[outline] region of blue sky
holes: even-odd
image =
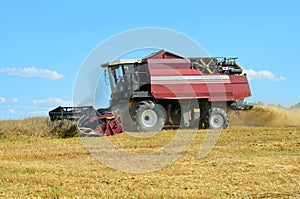
[[[299,86],[300,84],[298,60],[299,56],[300,32],[300,26],[299,1],[203,1],[88,1],[69,1],[65,0],[41,1],[18,1],[0,1],[0,78],[1,82],[0,93],[0,119],[17,119],[41,115],[45,116],[50,109],[60,105],[72,105],[72,97],[75,80],[81,65],[92,50],[100,43],[112,36],[131,29],[147,27],[160,27],[178,31],[192,38],[206,49],[210,56],[218,56],[239,57],[238,61],[245,69],[249,77],[253,96],[247,99],[248,102],[262,101],[266,103],[280,104],[287,107],[300,102]]]

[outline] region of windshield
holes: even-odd
[[[120,91],[123,90],[122,85],[130,80],[130,76],[134,71],[134,65],[132,64],[127,64],[125,65],[117,65],[108,67],[108,73],[110,81],[110,83],[112,91],[114,91],[118,86]]]

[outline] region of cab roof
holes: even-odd
[[[127,64],[141,63],[142,59],[138,58],[140,59],[123,59],[117,60],[110,62],[106,62],[100,65],[103,67],[107,67],[116,65]]]

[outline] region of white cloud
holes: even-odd
[[[37,116],[47,116],[48,114],[48,110],[44,111],[42,110],[40,111],[34,111],[30,112],[30,117]]]
[[[13,109],[8,109],[8,112],[13,114],[13,113],[17,112]]]
[[[30,78],[38,78],[54,80],[63,79],[64,77],[64,76],[55,71],[53,71],[46,69],[40,69],[33,67],[26,67],[24,68],[0,68],[0,72],[8,73],[10,75],[20,76]]]
[[[0,103],[5,103],[6,101],[7,100],[3,97],[0,97]]]
[[[19,99],[17,98],[15,98],[11,101],[15,103],[19,102]]]
[[[70,106],[72,105],[72,101],[66,101],[62,99],[58,98],[46,98],[48,99],[43,99],[35,100],[34,99],[33,104],[38,105],[44,104],[45,105],[57,105]]]
[[[284,77],[279,77],[279,80],[285,81],[287,79]]]
[[[286,78],[284,77],[277,77],[271,72],[267,70],[257,71],[256,71],[252,69],[246,70],[248,69],[243,69],[244,73],[246,73],[249,80],[258,79],[265,79],[275,81],[281,80],[282,81],[286,80]]]

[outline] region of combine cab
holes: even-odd
[[[158,131],[167,126],[177,127],[182,126],[186,128],[210,128],[215,129],[226,128],[229,122],[226,112],[228,108],[238,109],[244,107],[243,102],[244,98],[251,96],[251,93],[246,75],[242,73],[242,69],[237,63],[235,58],[218,58],[212,57],[190,58],[185,58],[162,50],[140,59],[124,60],[120,60],[104,63],[101,66],[105,68],[107,77],[109,75],[111,90],[111,109],[116,112],[121,116],[125,130],[130,131]]]

